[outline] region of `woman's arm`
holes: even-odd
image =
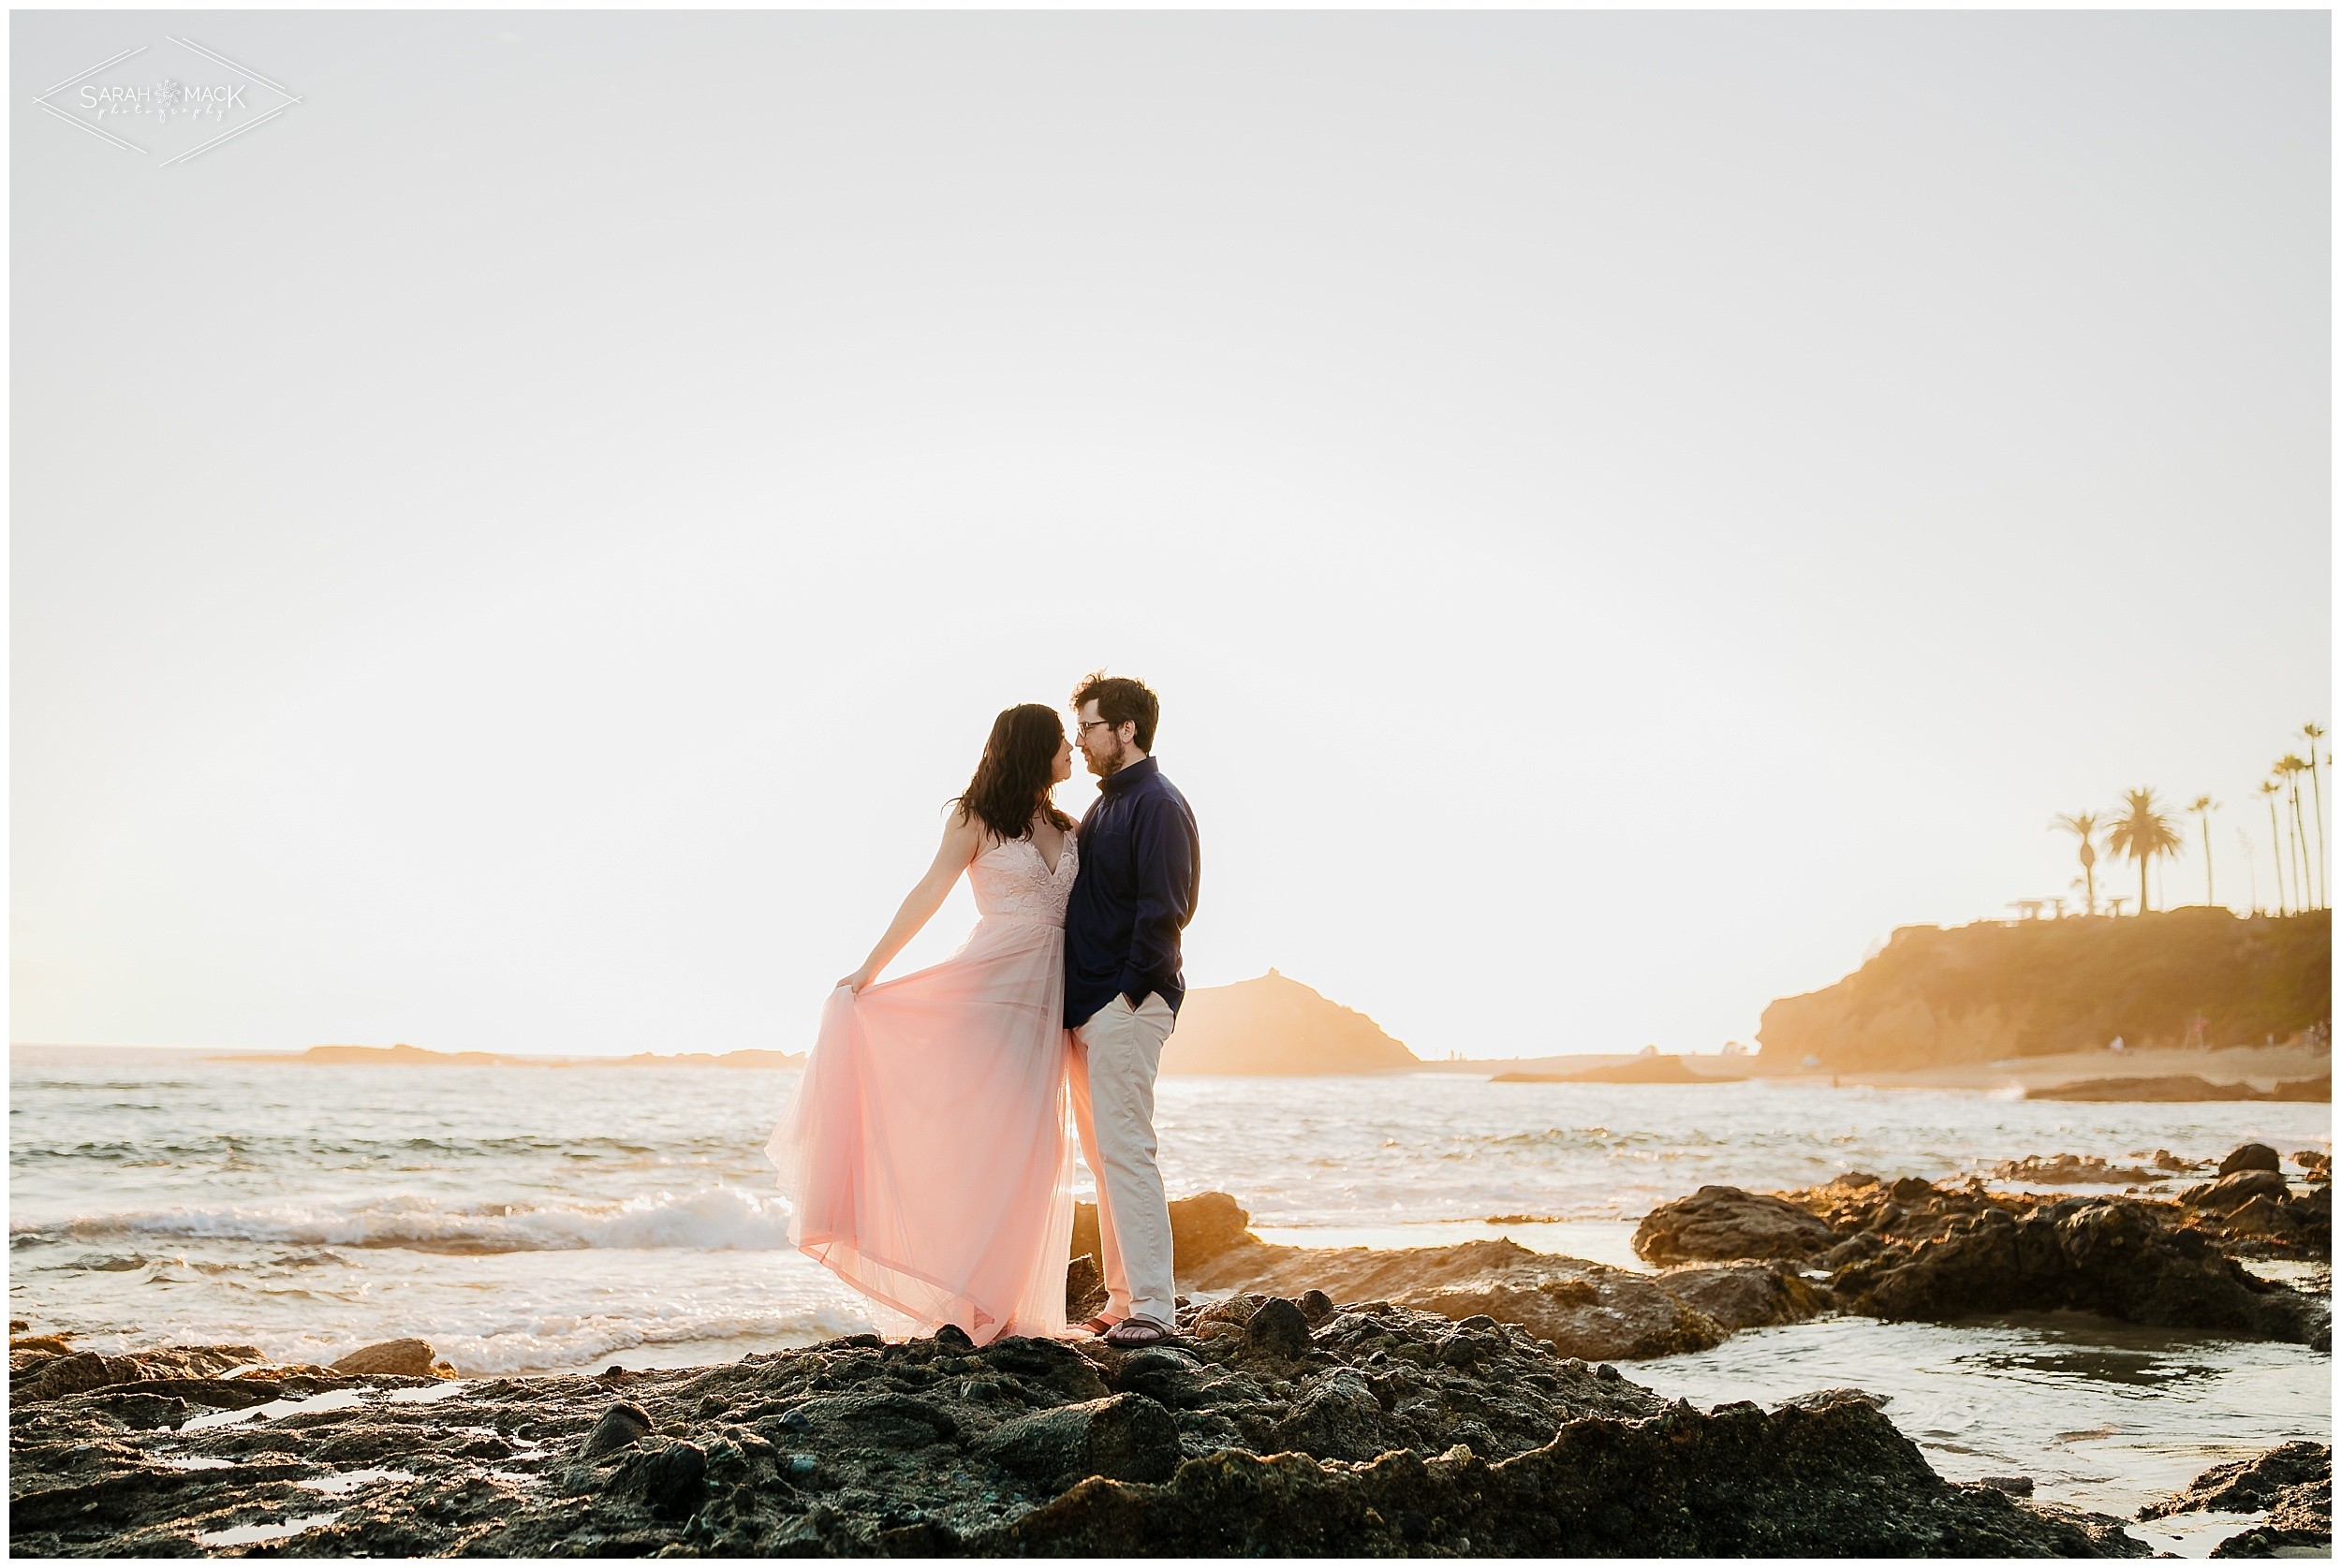
[[[863,965],[838,983],[859,992],[900,952],[941,906],[958,879],[977,855],[984,833],[982,823],[971,814],[954,811],[947,820],[941,843],[927,872],[904,899],[890,927],[871,951]]]

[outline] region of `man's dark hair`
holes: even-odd
[[[1124,722],[1135,723],[1134,743],[1140,750],[1152,753],[1159,708],[1157,697],[1142,681],[1126,677],[1109,677],[1100,671],[1087,675],[1072,695],[1071,705],[1077,715],[1083,703],[1096,699],[1100,717],[1117,729]]]

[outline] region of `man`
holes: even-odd
[[[1184,994],[1179,939],[1194,910],[1200,856],[1192,812],[1151,755],[1158,714],[1158,699],[1141,681],[1095,673],[1072,695],[1080,745],[1101,791],[1080,825],[1080,864],[1066,916],[1066,1022],[1075,1035],[1070,1085],[1080,1141],[1097,1186],[1103,1270],[1109,1293],[1107,1308],[1087,1326],[1120,1348],[1160,1343],[1173,1335],[1175,1297],[1170,1227],[1154,1127],[1154,1092],[1160,1056]]]

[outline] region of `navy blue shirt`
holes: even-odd
[[[1065,957],[1066,1027],[1077,1029],[1119,993],[1138,1007],[1149,992],[1159,994],[1175,1014],[1184,995],[1179,939],[1195,908],[1200,861],[1194,816],[1182,794],[1161,776],[1157,762],[1151,756],[1108,775],[1079,829],[1079,867],[1067,909]]]

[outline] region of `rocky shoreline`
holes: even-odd
[[[2250,1274],[2244,1254],[2330,1262],[2330,1185],[2286,1182],[2270,1151],[2248,1146],[2174,1199],[2036,1194],[1850,1174],[1824,1187],[1772,1195],[1712,1187],[1653,1212],[1635,1239],[1655,1275],[1532,1253],[1505,1241],[1400,1252],[1279,1248],[1258,1240],[1234,1199],[1211,1194],[1174,1205],[1179,1276],[1192,1293],[1175,1345],[1125,1353],[1090,1341],[843,1339],[709,1368],[460,1380],[418,1340],[368,1348],[331,1367],[271,1366],[250,1346],[197,1346],[99,1356],[12,1325],[10,1546],[20,1555],[1396,1555],[2137,1556],[2149,1550],[2117,1520],[2029,1499],[2027,1481],[1947,1482],[1865,1394],[1835,1388],[1774,1406],[1668,1403],[1615,1364],[1714,1344],[1736,1329],[1837,1312],[1945,1318],[2044,1305],[2329,1346],[2329,1302]],[[2299,1443],[2207,1474],[2141,1518],[2222,1510],[2244,1515],[2222,1554],[2266,1555],[2330,1543],[2330,1449]],[[1078,1307],[1097,1282],[1084,1256],[1067,1276]]]
[[[1249,1295],[1182,1314],[1183,1344],[1122,1354],[1099,1344],[1009,1339],[979,1350],[955,1332],[892,1345],[864,1335],[703,1370],[463,1382],[311,1372],[207,1381],[161,1376],[18,1405],[12,1411],[11,1550],[27,1555],[180,1555],[296,1550],[302,1555],[2142,1555],[2121,1524],[1942,1479],[1865,1397],[1843,1390],[1776,1408],[1672,1406],[1610,1368],[1569,1358],[1483,1316],[1460,1322],[1374,1302],[1345,1309]],[[306,1401],[267,1418],[215,1419],[232,1396]]]
[[[1636,1360],[1707,1349],[1742,1329],[1804,1321],[1830,1311],[1935,1322],[2011,1311],[2082,1310],[2145,1326],[2221,1330],[2331,1349],[2331,1298],[2251,1274],[2250,1259],[2331,1264],[2331,1165],[2321,1153],[2301,1155],[2305,1191],[2294,1193],[2273,1149],[2248,1144],[2173,1197],[2079,1195],[1995,1190],[1979,1180],[1949,1184],[1850,1173],[1823,1187],[1770,1194],[1712,1185],[1651,1212],[1633,1242],[1656,1274],[1532,1252],[1506,1239],[1408,1250],[1307,1249],[1261,1243],[1234,1198],[1210,1193],[1171,1205],[1178,1278],[1188,1289],[1293,1295],[1318,1288],[1339,1299],[1379,1299],[1455,1318],[1481,1314],[1523,1327],[1568,1355],[1590,1360]],[[1096,1214],[1085,1207],[1075,1226],[1075,1252],[1095,1249]],[[2089,1167],[2041,1163],[2052,1175]]]

